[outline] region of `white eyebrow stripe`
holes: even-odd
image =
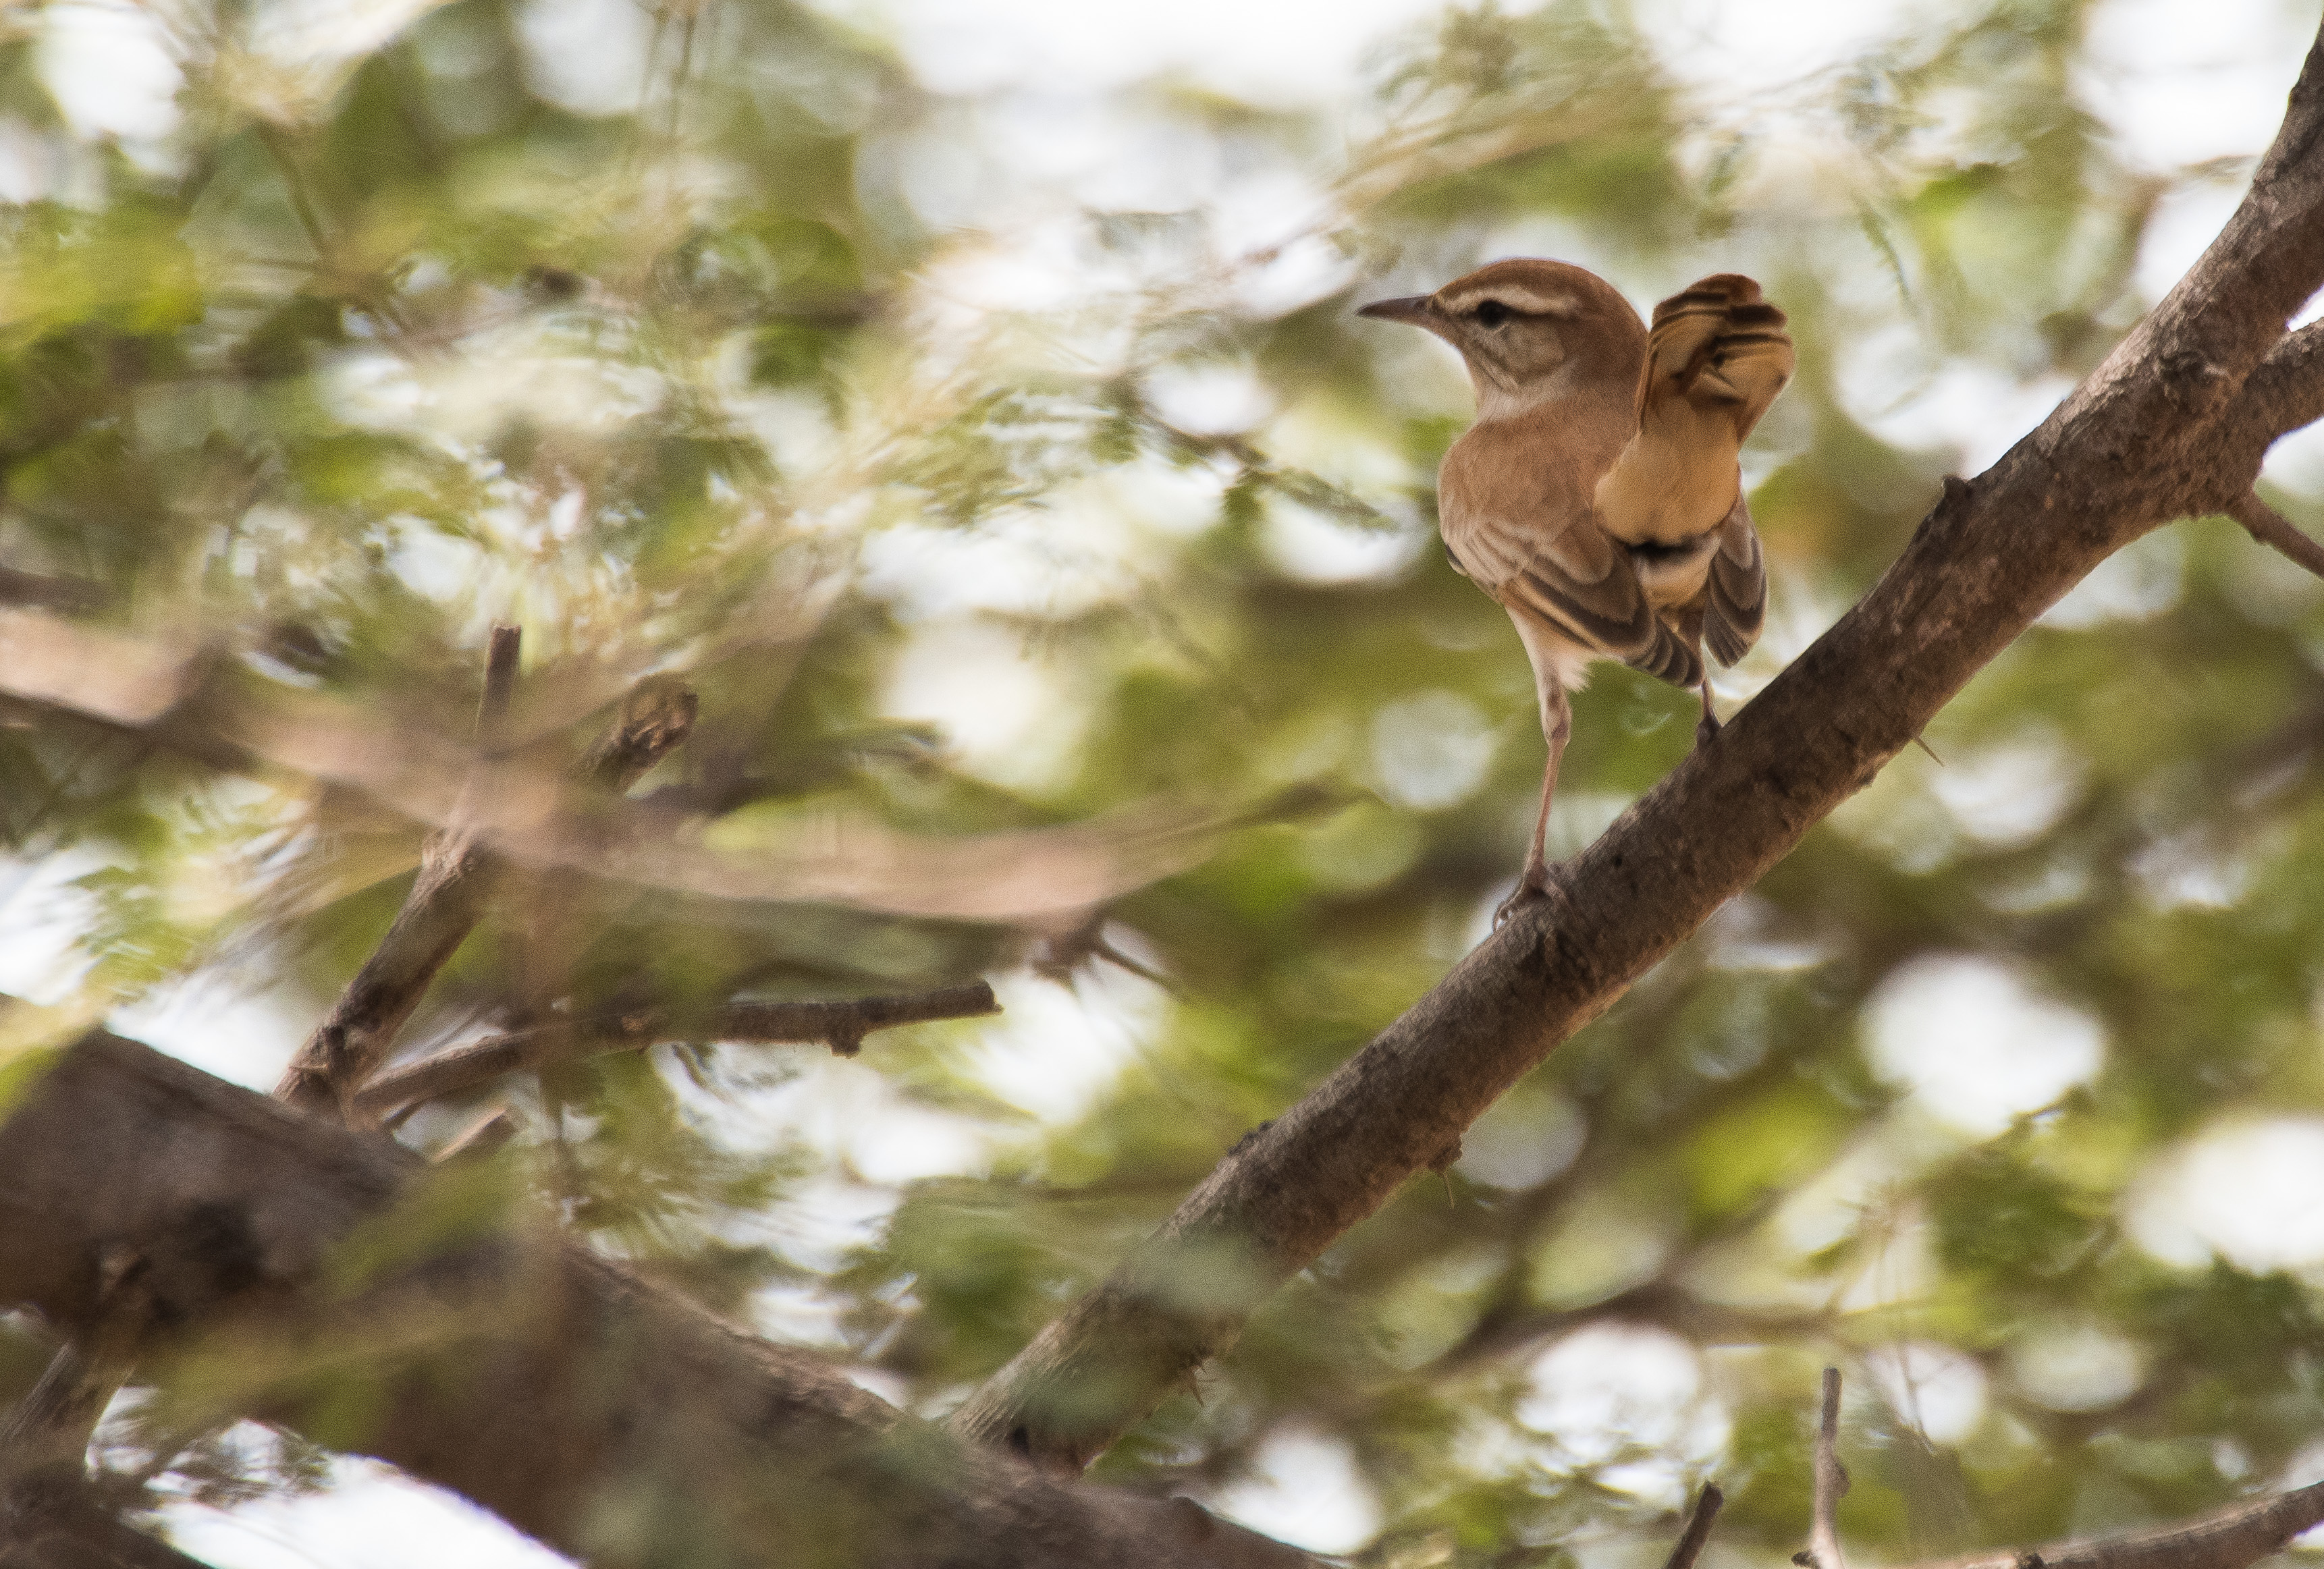
[[[1443,297],[1443,307],[1453,312],[1466,312],[1485,299],[1496,299],[1512,309],[1529,314],[1569,317],[1580,315],[1580,305],[1573,296],[1562,292],[1545,294],[1517,283],[1501,283],[1468,289],[1456,295]]]

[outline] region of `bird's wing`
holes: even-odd
[[[1712,655],[1723,665],[1733,665],[1757,642],[1764,621],[1766,582],[1764,556],[1746,501],[1738,493],[1735,505],[1719,526],[1717,545],[1705,582],[1704,632]]]
[[[1740,446],[1792,374],[1795,355],[1782,310],[1763,299],[1758,284],[1739,274],[1706,277],[1656,307],[1637,395],[1637,431],[1596,488],[1595,500],[1601,520],[1614,537],[1630,543],[1676,544],[1721,526],[1740,489],[1737,460]]]
[[[1700,656],[1654,611],[1628,555],[1584,514],[1569,517],[1556,529],[1521,528],[1499,517],[1469,518],[1452,547],[1457,564],[1504,605],[1541,623],[1570,643],[1683,686],[1701,679]]]
[[[1700,656],[1656,614],[1628,552],[1595,521],[1587,487],[1603,459],[1590,454],[1614,450],[1628,420],[1628,409],[1608,410],[1604,432],[1586,428],[1587,416],[1569,414],[1554,425],[1509,422],[1475,427],[1449,454],[1440,478],[1440,524],[1448,548],[1458,567],[1502,604],[1589,654],[1619,660],[1683,685],[1699,679]]]

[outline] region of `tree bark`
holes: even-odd
[[[755,1340],[558,1235],[491,1163],[430,1168],[397,1145],[303,1115],[100,1030],[70,1048],[17,1060],[0,1092],[0,1302],[32,1304],[65,1333],[134,1334],[131,1353],[161,1390],[160,1419],[195,1426],[246,1412],[281,1421],[336,1449],[374,1455],[468,1497],[522,1530],[597,1569],[669,1564],[986,1569],[1296,1569],[1312,1559],[1209,1516],[1193,1504],[1064,1482],[903,1414],[807,1355]]]

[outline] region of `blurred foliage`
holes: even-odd
[[[323,692],[463,744],[491,620],[522,624],[529,695],[674,672],[702,695],[694,739],[637,792],[702,820],[857,810],[928,834],[1069,822],[1156,795],[1236,805],[1314,784],[1347,805],[1238,832],[1208,861],[1065,928],[978,926],[603,885],[515,900],[457,954],[408,1034],[418,1051],[540,1015],[1000,980],[1002,1021],[875,1034],[859,1060],[710,1041],[503,1086],[527,1130],[509,1161],[598,1243],[775,1336],[820,1346],[911,1408],[943,1413],[1164,1216],[1237,1137],[1306,1091],[1471,946],[1522,855],[1541,763],[1528,672],[1506,621],[1434,548],[1432,474],[1468,403],[1443,350],[1351,311],[1514,252],[1584,262],[1645,304],[1709,270],[1752,271],[1793,315],[1802,372],[1746,460],[1777,580],[1768,638],[1721,689],[1731,709],[1872,583],[1960,458],[1917,423],[1944,390],[2063,387],[2144,310],[2132,266],[2164,199],[2234,185],[2245,165],[2143,171],[2077,103],[2092,8],[2078,0],[1993,0],[1774,93],[1719,97],[1671,74],[1626,6],[1455,11],[1386,51],[1357,110],[1311,116],[1166,81],[1074,109],[931,91],[879,36],[781,0],[374,6],[392,26],[229,0],[11,10],[0,32],[0,565],[94,584],[97,624],[200,642],[262,685]],[[1727,1549],[1773,1564],[1803,1537],[1815,1369],[1849,1372],[1850,1535],[1884,1560],[2145,1522],[2314,1470],[2324,1427],[2315,1241],[2172,1230],[2170,1203],[2238,1133],[2324,1142],[2319,1035],[2324,591],[2214,518],[2143,541],[1980,675],[1910,754],[1485,1118],[1446,1180],[1421,1179],[1261,1311],[1235,1353],[1102,1463],[1111,1481],[1224,1498],[1301,1453],[1342,1453],[1379,1506],[1379,1564],[1563,1563],[1618,1543],[1658,1552],[1684,1488],[1718,1475]],[[407,885],[421,829],[383,802],[11,700],[0,744],[14,932],[70,937],[57,963],[12,970],[51,1037],[88,1017],[201,1019],[239,992],[309,1020],[377,941]],[[1553,848],[1581,845],[1687,749],[1692,698],[1610,668],[1580,699]],[[162,127],[117,135],[67,117],[57,84],[71,29],[113,28],[178,73]],[[178,1436],[131,1472],[206,1500],[315,1482],[311,1453]],[[539,746],[577,750],[604,715],[520,695]],[[438,1142],[484,1103],[423,1113],[403,1135]],[[0,1379],[21,1388],[39,1359],[12,1328]],[[2066,1062],[2031,1102],[2009,1056]],[[2313,528],[2324,500],[2275,493]]]

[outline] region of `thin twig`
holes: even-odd
[[[430,835],[424,849],[420,872],[389,931],[292,1060],[276,1093],[290,1104],[327,1115],[360,1117],[355,1094],[383,1061],[437,972],[480,919],[503,867],[478,833],[461,830],[466,809],[453,813],[453,826]],[[614,794],[625,789],[686,738],[695,715],[692,695],[650,682],[632,695],[612,736],[592,749],[576,766],[579,776]],[[516,629],[495,629],[479,715],[479,749],[485,765],[503,736],[516,666]],[[482,805],[475,793],[491,788],[490,766],[480,766],[467,788],[468,804]]]
[[[696,694],[671,677],[655,677],[641,683],[624,702],[619,720],[586,754],[578,766],[578,776],[615,795],[626,792],[688,737],[699,713]]]
[[[2246,528],[2255,539],[2272,547],[2311,573],[2324,578],[2324,543],[2308,535],[2258,496],[2255,491],[2247,491],[2227,509],[2229,516]]]
[[[291,1060],[275,1091],[277,1097],[300,1109],[354,1124],[354,1093],[384,1059],[433,977],[479,920],[496,864],[475,836],[456,826],[477,806],[488,760],[503,738],[521,653],[521,629],[496,624],[491,633],[475,732],[481,766],[471,770],[453,826],[430,834],[425,843],[420,874],[384,938]]]
[[[1668,1558],[1665,1569],[1692,1569],[1709,1539],[1715,1519],[1724,1501],[1722,1491],[1713,1482],[1706,1482],[1701,1489],[1688,1523]]]
[[[1838,1503],[1849,1490],[1850,1478],[1836,1454],[1842,1380],[1838,1369],[1827,1367],[1822,1372],[1821,1404],[1813,1457],[1813,1491],[1812,1518],[1808,1547],[1793,1560],[1807,1569],[1845,1569],[1836,1524]]]
[[[361,1115],[375,1119],[416,1104],[458,1095],[514,1072],[537,1070],[604,1054],[643,1050],[658,1044],[715,1041],[824,1043],[841,1055],[853,1055],[867,1032],[901,1024],[986,1015],[1000,1011],[989,984],[979,982],[927,992],[838,1000],[733,1003],[705,1014],[650,1013],[558,1023],[499,1035],[447,1051],[381,1076],[360,1091],[356,1102]]]
[[[503,1148],[514,1137],[518,1130],[515,1119],[505,1106],[495,1106],[464,1129],[433,1155],[437,1165],[483,1159]]]

